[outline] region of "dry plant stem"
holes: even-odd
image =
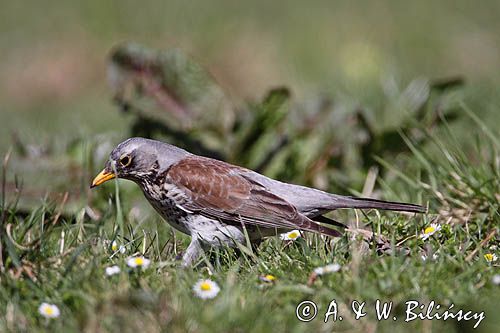
[[[493,229],[486,237],[486,238],[481,241],[478,247],[477,247],[466,257],[466,261],[470,261],[484,245],[488,243],[495,235],[496,233],[496,229]]]
[[[5,228],[7,236],[14,246],[23,251],[31,251],[36,249],[40,244],[40,238],[37,238],[27,244],[23,245],[16,242],[12,236],[12,223],[8,223]],[[55,226],[59,220],[62,215],[63,209],[68,199],[69,194],[65,191],[60,207],[52,221],[49,227]]]
[[[26,246],[21,245],[15,241],[11,233],[12,225],[10,222],[8,225],[7,223],[5,230],[6,230],[6,234],[9,239],[14,246],[23,251],[27,251],[31,250],[31,248]]]
[[[69,194],[70,193],[66,192],[65,193],[62,200],[60,207],[56,215],[53,220],[52,224],[53,226],[56,225],[62,214],[63,209],[68,199]]]
[[[378,167],[374,166],[369,169],[363,188],[362,193],[363,197],[371,197],[371,196],[373,192],[376,181],[379,171]]]
[[[4,158],[2,168],[2,178],[1,180],[2,184],[1,195],[2,193],[1,202],[2,216],[0,222],[0,272],[4,272],[3,251],[3,234],[5,221],[7,216],[5,204],[6,198],[6,174],[7,166],[11,156],[12,148],[10,148]]]
[[[396,245],[398,247],[400,246],[408,240],[416,237],[416,235],[412,235],[410,236],[409,236],[398,242]]]

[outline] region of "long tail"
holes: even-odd
[[[376,199],[352,197],[334,195],[335,200],[333,204],[328,206],[330,210],[345,208],[375,209],[421,213],[426,213],[426,208],[420,205],[405,203],[385,201]],[[344,228],[346,227],[344,224],[321,215],[316,216],[310,219],[302,215],[301,215],[298,222],[298,227],[301,229],[334,237],[338,237],[342,235],[342,233],[334,229],[322,226],[322,225],[318,223],[322,223]]]
[[[424,213],[427,211],[426,208],[420,205],[405,203],[385,201],[381,200],[366,198],[351,197],[341,196],[335,196],[335,201],[333,205],[332,209],[348,208],[371,209],[376,209],[396,211],[400,211],[420,213]]]

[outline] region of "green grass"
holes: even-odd
[[[448,140],[428,134],[433,143],[425,150],[406,142],[413,151],[397,163],[381,161],[388,171],[378,183],[384,197],[391,198],[402,194],[406,200],[429,203],[429,214],[412,216],[391,213],[339,211],[336,217],[349,223],[354,230],[356,223],[364,224],[385,242],[386,252],[372,240],[366,241],[351,231],[340,239],[326,239],[310,234],[292,243],[286,243],[275,237],[267,239],[254,255],[238,255],[231,249],[212,250],[195,269],[181,269],[176,257],[188,244],[188,237],[175,233],[155,213],[131,214],[135,200],[143,201],[132,188],[119,181],[121,200],[111,184],[101,190],[111,195],[109,201],[99,195],[93,200],[103,215],[94,222],[85,212],[85,205],[75,215],[65,215],[62,202],[46,202],[24,216],[17,214],[15,201],[7,201],[2,212],[4,256],[0,295],[0,331],[126,331],[258,332],[272,330],[279,332],[326,331],[399,331],[418,330],[449,331],[471,328],[473,324],[453,321],[422,321],[404,322],[405,301],[416,300],[426,303],[434,300],[445,309],[452,303],[458,308],[486,311],[486,318],[479,327],[481,331],[493,331],[499,324],[495,308],[499,303],[500,289],[491,282],[493,275],[499,273],[498,263],[486,263],[484,253],[500,253],[489,248],[499,243],[499,147],[497,138],[477,118],[471,117],[471,126],[478,130],[475,155],[465,155],[453,138],[453,131],[443,136]],[[210,278],[220,285],[221,291],[215,299],[203,300],[196,298],[191,288],[199,278]],[[318,303],[318,318],[308,323],[300,323],[295,316],[296,306],[305,299]],[[377,299],[394,302],[393,314],[400,319],[377,322],[373,305]],[[36,311],[41,302],[54,303],[61,309],[61,317],[51,320],[43,319]],[[342,266],[340,271],[309,281],[313,268],[335,262]],[[130,269],[125,262],[127,257],[141,254],[152,260],[150,267],[144,270]],[[328,305],[335,298],[344,321],[322,323]],[[349,306],[353,300],[366,301],[367,317],[355,320]],[[425,242],[417,236],[432,222],[439,223],[443,228]],[[113,254],[107,242],[114,239],[126,246],[126,254]],[[105,277],[104,268],[114,264],[122,268],[121,274]],[[263,282],[258,277],[269,273],[277,277],[274,283]],[[423,253],[431,257],[436,252],[437,259],[421,260]]]

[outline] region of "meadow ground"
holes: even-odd
[[[498,42],[497,1],[482,7],[449,2],[405,4],[383,1],[378,4],[350,5],[339,2],[333,7],[321,1],[311,7],[296,3],[287,9],[263,1],[241,7],[222,0],[217,6],[194,2],[189,9],[173,1],[169,6],[155,1],[138,11],[133,1],[103,8],[101,2],[89,1],[45,10],[47,3],[41,1],[28,7],[9,2],[0,14],[1,48],[7,50],[0,63],[0,96],[2,100],[0,143],[2,166],[0,214],[0,332],[135,332],[259,332],[350,331],[496,332],[500,326],[500,249],[500,119]],[[335,192],[424,204],[430,212],[420,215],[370,211],[336,211],[331,216],[349,226],[343,237],[335,239],[306,234],[291,242],[271,236],[256,249],[212,249],[194,269],[180,269],[177,258],[190,242],[188,237],[173,231],[148,205],[135,185],[125,181],[110,182],[92,191],[87,187],[115,143],[148,125],[134,110],[122,115],[110,102],[113,96],[105,84],[105,56],[118,41],[139,40],[161,49],[176,45],[192,54],[211,70],[236,105],[233,123],[222,131],[206,120],[191,131],[161,119],[163,127],[148,134],[186,146],[214,151],[233,163],[259,169],[270,176]],[[479,317],[468,320],[405,320],[408,303],[411,299],[427,306],[433,301],[441,307],[430,314],[462,309],[486,316],[474,330]],[[221,291],[211,299],[201,299],[193,289],[200,278],[216,281]],[[317,304],[317,318],[303,323],[296,316],[297,305],[308,300]],[[386,321],[376,319],[375,301],[392,302],[392,312]],[[147,257],[148,267],[131,267],[130,257]],[[365,317],[356,319],[352,307],[364,302]],[[271,88],[284,84],[292,90],[276,89],[262,102],[257,101]],[[324,317],[330,305],[337,305],[337,316]],[[56,305],[58,310],[46,308],[42,316],[39,307],[43,302]],[[108,276],[106,268],[118,266],[118,273]],[[131,105],[145,105],[143,95]],[[330,272],[315,270],[327,266]]]
[[[63,201],[41,205],[26,214],[18,213],[14,202],[4,202],[3,225],[8,233],[3,235],[3,273],[0,300],[3,314],[0,323],[4,331],[135,331],[263,331],[272,327],[275,331],[344,330],[451,330],[472,327],[476,321],[404,321],[407,301],[416,299],[426,305],[433,300],[445,309],[452,303],[456,309],[484,311],[486,318],[479,326],[480,331],[492,331],[499,324],[495,309],[498,305],[499,286],[494,283],[498,262],[488,260],[488,253],[498,255],[498,162],[498,143],[486,134],[479,144],[493,154],[477,166],[473,166],[454,148],[441,147],[443,159],[431,160],[416,149],[409,161],[424,169],[432,165],[429,183],[406,175],[383,183],[384,193],[408,192],[414,201],[425,199],[431,207],[429,214],[418,216],[375,212],[338,214],[355,229],[359,222],[380,237],[366,242],[360,234],[347,232],[344,237],[332,240],[309,234],[294,241],[283,241],[277,237],[268,239],[253,253],[248,249],[237,255],[231,248],[211,251],[197,269],[180,269],[176,257],[188,244],[188,237],[176,234],[156,215],[140,216],[119,200],[118,181],[114,199],[103,203],[103,214],[94,221],[82,210],[73,216],[61,216]],[[218,282],[221,291],[214,299],[204,300],[197,298],[191,288],[202,277]],[[296,306],[306,299],[318,304],[318,317],[309,323],[300,323],[296,316]],[[393,303],[393,314],[400,319],[377,322],[373,303],[378,299]],[[56,304],[62,313],[58,319],[45,319],[37,312],[41,301]],[[332,300],[336,300],[342,321],[323,323],[325,312]],[[127,266],[129,256],[144,256],[152,260],[148,268],[140,269]],[[366,317],[356,320],[350,307],[353,300],[366,301]],[[314,277],[313,269],[333,263],[341,265],[338,271]],[[420,236],[431,223],[438,223],[442,228],[425,240]],[[113,265],[120,267],[122,272],[112,276],[105,275],[105,268]],[[263,281],[261,277],[270,274],[277,278],[271,282]],[[111,246],[114,239],[119,248]]]

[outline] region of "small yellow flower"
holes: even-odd
[[[134,268],[138,267],[147,268],[150,264],[150,260],[141,256],[137,256],[139,257],[131,257],[127,259],[127,262],[126,262],[128,266]]]
[[[497,258],[496,254],[488,253],[483,255],[485,256],[484,257],[486,261],[490,263],[493,262],[497,261],[498,257]]]
[[[259,278],[261,281],[266,282],[274,282],[276,279],[276,277],[270,274],[266,274],[268,275],[260,276]]]
[[[40,306],[39,305],[38,311],[43,317],[48,318],[55,318],[59,317],[60,313],[59,309],[56,305],[43,302]]]
[[[125,246],[117,244],[116,240],[112,242],[111,249],[114,252],[119,252],[123,254],[126,250]]]
[[[293,241],[299,238],[301,235],[299,230],[293,230],[289,232],[284,234],[281,234],[280,237],[282,240],[286,240]]]
[[[435,223],[431,223],[431,225],[426,228],[425,228],[424,232],[420,236],[421,239],[424,240],[428,239],[429,237],[433,235],[437,232],[441,230],[441,226]]]
[[[220,289],[217,283],[211,280],[207,279],[201,279],[193,286],[193,290],[197,297],[204,299],[210,299],[216,297],[220,290]]]

